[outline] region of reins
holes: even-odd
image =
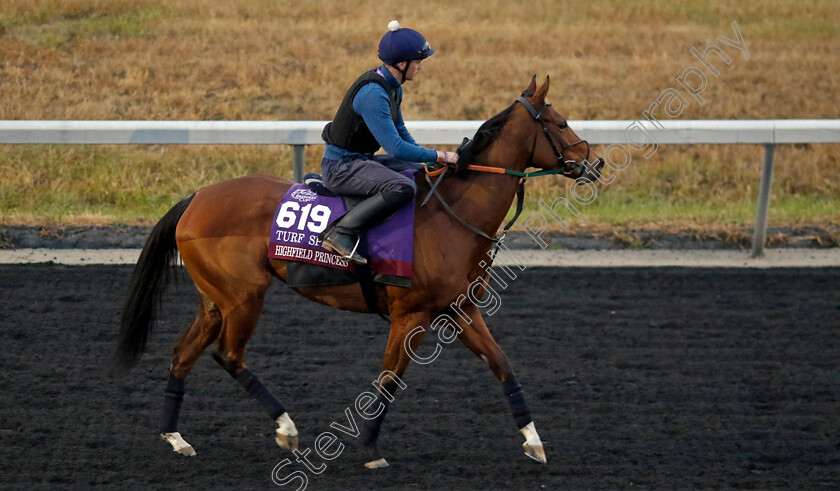
[[[516,221],[521,213],[523,208],[525,190],[524,185],[527,178],[520,179],[517,190],[517,202],[515,214],[511,220],[506,224],[500,237],[492,237],[483,231],[465,221],[457,215],[439,193],[437,187],[442,180],[449,167],[445,167],[441,173],[437,181],[432,182],[430,176],[426,174],[425,178],[431,188],[429,193],[421,204],[424,207],[432,196],[436,196],[444,210],[454,219],[463,226],[473,232],[482,237],[491,241],[497,247],[504,241],[506,234]]]
[[[470,165],[466,168],[473,171],[510,175],[517,176],[526,179],[532,177],[537,177],[546,175],[563,174],[568,173],[563,169],[542,170],[531,172],[522,172],[509,169],[485,166],[474,165]]]
[[[470,165],[466,168],[472,171],[516,176],[520,178],[516,194],[516,210],[513,217],[504,227],[500,237],[492,237],[483,231],[472,225],[457,215],[439,193],[437,187],[442,181],[450,167],[444,166],[433,171],[428,171],[435,163],[427,163],[425,179],[430,186],[430,191],[420,205],[425,206],[432,196],[436,196],[444,210],[455,220],[470,231],[490,241],[494,246],[491,258],[491,265],[494,260],[500,246],[506,238],[506,234],[515,223],[523,209],[525,193],[525,184],[528,178],[562,173],[563,169],[546,170],[531,172],[522,172],[501,168],[476,165]],[[431,180],[431,176],[439,176],[435,182]]]
[[[472,164],[467,166],[467,170],[480,172],[511,175],[523,178],[537,177],[545,175],[564,174],[569,174],[565,169],[544,170],[529,172],[522,172],[504,168],[475,165]],[[435,177],[444,173],[450,167],[446,166],[441,166],[433,170],[432,167],[440,164],[434,163],[426,163],[425,166],[427,176]]]
[[[425,169],[426,173],[425,178],[430,187],[430,191],[420,205],[425,206],[432,196],[436,196],[444,209],[450,216],[464,227],[476,234],[490,241],[494,246],[491,258],[492,263],[509,230],[514,224],[522,212],[525,192],[525,183],[529,177],[535,177],[560,174],[567,175],[574,171],[573,167],[569,168],[563,154],[564,151],[572,146],[583,143],[587,144],[587,161],[589,157],[589,145],[586,139],[564,145],[559,151],[551,136],[545,123],[541,118],[543,112],[549,104],[544,104],[542,108],[538,110],[524,97],[518,97],[515,102],[521,103],[535,120],[540,123],[544,134],[554,153],[559,165],[558,169],[524,172],[503,168],[469,164],[466,169],[470,171],[516,176],[520,178],[516,194],[517,198],[516,209],[514,216],[504,227],[501,236],[493,237],[467,222],[457,215],[439,193],[437,188],[451,166],[443,165],[434,169],[435,163],[425,163]],[[431,177],[439,177],[436,181],[432,182]]]

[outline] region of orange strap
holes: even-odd
[[[468,165],[467,169],[478,172],[488,172],[492,174],[515,174],[501,167],[489,167],[485,165]],[[427,174],[433,177],[440,176],[449,165],[450,164],[439,164],[435,162],[429,162],[425,164]],[[436,169],[432,171],[432,167],[437,165],[441,166]],[[515,175],[525,175],[520,173]]]
[[[467,169],[471,170],[490,173],[505,174],[507,169],[501,168],[484,166],[474,165],[469,165]]]
[[[468,170],[483,172],[500,174],[504,174],[508,173],[506,169],[502,168],[485,166],[475,165],[469,165]],[[447,165],[436,164],[434,163],[430,163],[425,165],[425,171],[427,175],[434,177],[439,175],[446,169]],[[430,169],[435,165],[440,165],[439,169],[432,170]]]
[[[434,170],[430,170],[432,166],[426,166],[425,169],[427,175],[434,177],[439,175],[445,171],[446,167],[447,166],[443,165],[438,169]]]

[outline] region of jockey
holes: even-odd
[[[379,44],[378,56],[383,63],[379,68],[365,72],[354,82],[343,99],[333,120],[325,126],[322,136],[326,144],[322,162],[322,172],[325,186],[335,194],[368,197],[321,233],[323,247],[361,265],[368,261],[357,252],[360,236],[364,230],[380,223],[414,198],[416,187],[414,180],[398,173],[402,170],[423,168],[419,163],[433,161],[450,165],[457,162],[457,153],[439,151],[419,146],[406,129],[400,108],[403,83],[414,79],[422,68],[422,61],[434,53],[422,35],[414,30],[400,27],[398,21],[391,21]],[[387,154],[374,155],[382,147]]]

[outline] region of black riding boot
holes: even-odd
[[[387,202],[380,192],[360,203],[346,213],[324,231],[320,235],[323,247],[328,250],[336,253],[358,264],[366,264],[367,260],[356,251],[361,233],[366,229],[383,221],[389,216],[396,211],[395,207]]]

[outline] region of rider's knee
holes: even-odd
[[[416,193],[416,184],[412,181],[406,180],[396,182],[391,186],[381,192],[384,200],[390,205],[396,207],[404,205],[413,199]]]

